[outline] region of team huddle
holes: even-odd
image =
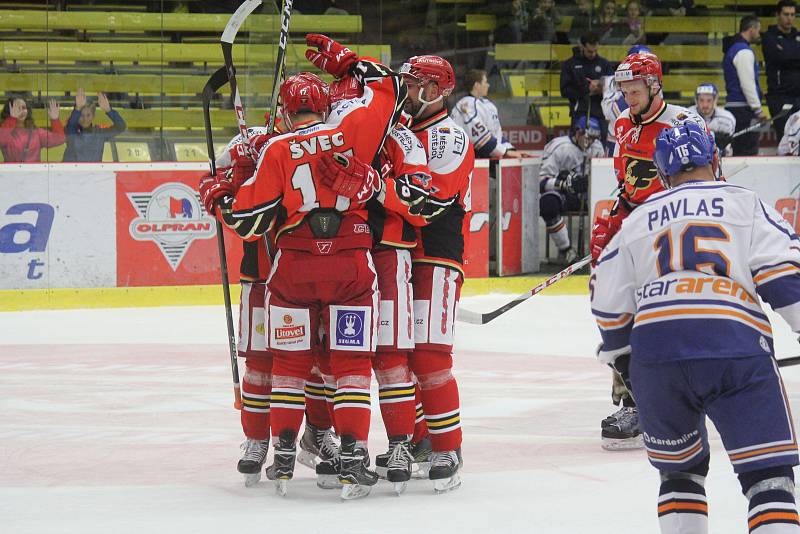
[[[242,424],[247,440],[239,469],[252,483],[258,480],[272,439],[275,459],[265,472],[283,495],[294,473],[296,459],[316,470],[320,488],[342,488],[343,499],[365,497],[381,475],[402,492],[414,471],[431,479],[437,493],[460,486],[461,434],[458,387],[451,371],[455,311],[463,281],[462,267],[470,207],[469,189],[474,158],[469,138],[448,116],[444,100],[456,85],[451,64],[438,56],[414,56],[396,73],[322,35],[309,34],[307,57],[312,63],[335,78],[330,86],[310,72],[289,77],[280,87],[283,132],[255,131],[249,142],[234,138],[219,173],[202,178],[200,190],[205,207],[245,241],[239,351],[247,359],[242,388]],[[378,382],[380,407],[389,440],[389,451],[376,457],[374,472],[366,449],[370,419],[370,385],[373,371]],[[305,415],[306,425],[297,454],[297,439]],[[264,331],[255,327],[263,316]]]
[[[437,493],[460,487],[461,428],[458,386],[452,374],[455,312],[463,279],[462,263],[468,235],[473,147],[466,133],[448,117],[445,101],[456,85],[453,68],[439,56],[413,56],[396,72],[321,35],[309,34],[307,58],[335,80],[329,85],[310,72],[290,77],[281,86],[281,131],[253,128],[249,139],[234,137],[221,159],[219,173],[202,178],[200,190],[205,207],[244,241],[239,352],[246,360],[241,418],[246,440],[238,467],[249,485],[259,480],[271,440],[275,458],[265,473],[285,495],[297,461],[315,469],[320,488],[340,488],[344,500],[366,496],[381,477],[401,493],[412,476],[429,477]],[[590,280],[592,308],[603,339],[597,357],[616,371],[615,392],[624,407],[602,422],[605,447],[642,437],[649,460],[660,472],[659,521],[663,533],[705,533],[708,529],[704,481],[710,464],[705,415],[716,424],[749,503],[748,528],[758,534],[799,532],[792,467],[799,462],[793,425],[775,360],[770,326],[756,295],[780,313],[794,330],[800,330],[800,239],[780,216],[750,191],[723,182],[719,143],[707,123],[709,100],[697,98],[699,113],[663,102],[660,60],[648,51],[632,51],[616,69],[613,88],[624,98],[612,127],[619,195],[610,213],[594,222],[591,239],[593,270]],[[600,122],[586,116],[574,125],[569,138],[547,148],[542,166],[542,212],[560,251],[570,248],[559,212],[587,190],[585,174],[561,170],[586,165],[585,152],[602,154]],[[372,462],[367,451],[370,416],[370,382],[374,372],[389,448]],[[716,101],[713,85],[697,93]]]

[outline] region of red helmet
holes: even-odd
[[[343,78],[335,80],[329,85],[329,97],[330,107],[341,101],[361,97],[363,94],[363,86],[352,76],[347,76]]]
[[[641,52],[628,55],[618,67],[615,72],[615,81],[617,84],[621,82],[637,80],[644,80],[649,87],[656,79],[661,86],[662,84],[662,69],[658,57],[654,54],[646,52]]]
[[[400,73],[413,79],[418,82],[426,82],[431,81],[436,83],[444,96],[449,95],[455,87],[455,76],[454,71],[449,62],[441,57],[432,55],[425,55],[423,56],[413,56],[401,66]]]
[[[306,111],[316,113],[328,113],[328,95],[329,89],[327,84],[315,74],[307,72],[303,72],[288,78],[281,84],[280,93],[283,108],[286,113],[296,113],[300,111]]]

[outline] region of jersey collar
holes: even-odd
[[[425,130],[438,123],[442,121],[448,117],[448,113],[446,108],[444,108],[433,115],[418,122],[413,121],[410,128],[414,132],[419,132]]]
[[[667,105],[666,101],[662,101],[661,106],[659,110],[650,118],[639,123],[635,122],[635,124],[647,125],[654,122],[663,114],[666,109]],[[633,115],[630,116],[633,118]]]

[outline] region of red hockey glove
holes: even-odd
[[[311,33],[306,35],[306,42],[309,47],[316,48],[317,50],[310,49],[305,51],[305,55],[308,60],[320,69],[332,75],[337,78],[341,78],[348,73],[350,68],[357,60],[357,56],[353,51],[334,40],[324,35]]]
[[[222,171],[215,176],[209,173],[201,177],[199,184],[199,191],[203,205],[209,214],[214,215],[214,211],[216,202],[226,196],[232,196],[236,193],[233,184],[223,176]]]
[[[619,229],[619,226],[615,225],[611,218],[598,218],[593,226],[590,241],[590,250],[592,257],[592,266],[596,266],[598,259],[609,242]]]
[[[317,162],[316,170],[322,184],[329,189],[339,195],[361,202],[369,200],[381,187],[381,179],[378,173],[374,168],[352,156],[348,156],[338,153],[324,154]]]

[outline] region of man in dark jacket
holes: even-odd
[[[105,141],[125,131],[127,125],[118,112],[112,109],[106,95],[102,93],[98,94],[98,105],[107,115],[113,123],[111,127],[100,127],[92,125],[95,114],[95,104],[88,104],[86,98],[84,90],[80,87],[77,92],[75,108],[71,114],[66,127],[67,145],[63,158],[63,162],[101,162]]]
[[[606,131],[606,124],[601,105],[603,93],[602,77],[613,75],[614,69],[609,61],[598,54],[598,36],[590,32],[581,37],[579,46],[573,48],[573,56],[562,63],[560,83],[561,95],[569,100],[570,106],[570,116],[573,122],[579,117],[589,115],[598,119],[601,124],[601,131]]]
[[[736,120],[736,131],[740,131],[755,122],[766,118],[761,105],[762,92],[760,87],[758,62],[750,44],[758,42],[760,37],[760,23],[758,18],[752,15],[746,15],[741,20],[738,34],[723,39],[723,69],[727,95],[725,108],[733,114]],[[760,133],[756,131],[736,137],[731,143],[734,156],[749,156],[758,154],[758,142]]]
[[[769,27],[762,37],[762,48],[765,58],[767,78],[767,90],[766,101],[772,116],[780,112],[782,106],[788,103],[793,105],[791,114],[800,109],[800,34],[794,26],[796,11],[796,5],[794,0],[779,0],[776,7],[777,24]],[[773,121],[778,139],[782,138],[787,117]]]

